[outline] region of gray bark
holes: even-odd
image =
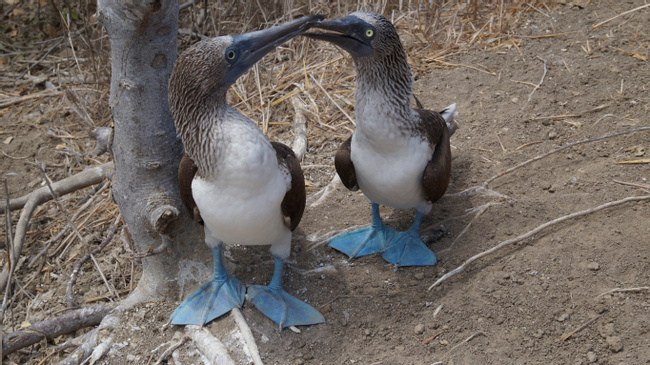
[[[125,301],[135,303],[145,300],[166,299],[178,299],[178,285],[177,281],[180,261],[187,259],[197,261],[202,257],[211,257],[203,243],[201,227],[193,222],[183,207],[179,197],[177,178],[177,170],[182,154],[182,144],[176,133],[168,105],[168,82],[177,54],[178,11],[179,5],[177,0],[148,1],[134,0],[99,0],[98,5],[98,15],[110,38],[112,66],[110,101],[114,122],[114,137],[112,146],[115,166],[113,196],[120,208],[136,246],[139,252],[164,251],[159,254],[143,258],[143,274],[136,291]],[[171,243],[164,250],[160,250],[166,243]]]

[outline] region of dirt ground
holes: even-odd
[[[394,268],[377,255],[351,260],[325,245],[329,236],[351,227],[370,223],[370,204],[362,194],[349,192],[339,185],[321,201],[322,190],[334,177],[333,154],[338,142],[327,139],[311,147],[303,162],[306,177],[313,185],[306,213],[294,236],[294,248],[285,271],[285,289],[322,310],[328,323],[300,328],[301,333],[281,330],[247,302],[241,312],[250,324],[265,364],[649,364],[650,356],[650,202],[631,202],[559,223],[468,265],[467,269],[430,290],[435,281],[471,257],[559,217],[627,197],[649,194],[650,164],[620,164],[618,162],[650,158],[650,132],[646,130],[580,144],[549,155],[493,180],[488,188],[499,194],[458,194],[512,167],[569,143],[650,125],[650,7],[631,13],[592,29],[597,23],[644,4],[642,0],[626,1],[602,0],[581,7],[572,3],[537,12],[505,42],[493,42],[448,60],[456,66],[417,76],[414,92],[426,107],[439,110],[451,103],[458,104],[460,128],[452,138],[453,168],[449,194],[436,203],[422,225],[422,235],[428,237],[442,225],[447,234],[430,245],[439,258],[438,266]],[[147,303],[130,310],[115,335],[113,349],[99,363],[154,363],[160,345],[179,335],[183,328],[164,325],[177,303]],[[6,155],[47,158],[60,141],[43,135],[41,128],[20,126],[3,116],[3,138],[14,136],[13,142],[1,146]],[[267,249],[232,247],[226,255],[234,264],[232,273],[246,284],[267,284],[274,264]],[[2,170],[17,173],[10,178],[13,193],[27,192],[40,183],[38,168],[22,160],[3,158]],[[62,339],[8,356],[9,362],[36,364]],[[384,220],[398,229],[409,228],[415,213],[382,207]],[[50,285],[60,285],[28,318],[42,319],[49,303],[61,303],[66,279],[52,278]],[[102,281],[91,279],[77,283],[80,297],[88,298],[102,294]],[[199,353],[190,342],[178,349],[183,364],[202,363]],[[206,326],[216,333],[228,327],[229,315]],[[65,350],[47,361],[61,360]],[[129,265],[129,260],[122,259],[113,265]],[[613,288],[636,290],[612,292]]]

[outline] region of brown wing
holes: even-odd
[[[306,203],[306,192],[304,178],[300,163],[295,154],[288,146],[278,142],[270,142],[276,151],[278,163],[288,168],[291,178],[291,189],[286,193],[281,205],[281,209],[284,216],[287,227],[293,230],[297,227],[303,215]]]
[[[444,195],[449,184],[451,169],[451,153],[449,140],[450,136],[447,125],[441,115],[438,113],[422,109],[415,109],[419,115],[429,142],[435,147],[432,157],[425,169],[422,179],[422,185],[427,201],[434,203]]]
[[[197,206],[192,195],[191,185],[198,168],[192,159],[188,155],[184,155],[181,160],[178,170],[178,180],[180,192],[180,196],[183,203],[187,210],[195,221],[203,225],[203,221]]]
[[[356,178],[356,175],[353,163],[350,156],[351,152],[351,136],[340,146],[336,153],[335,158],[335,167],[338,174],[345,187],[352,191],[357,191],[359,188]]]

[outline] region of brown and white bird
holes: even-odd
[[[412,89],[412,73],[395,26],[381,14],[365,11],[357,11],[341,19],[320,22],[312,27],[332,32],[304,33],[309,37],[330,42],[344,49],[353,57],[357,76],[355,95],[355,107],[356,129],[351,137],[341,145],[335,156],[335,167],[344,185],[351,190],[361,189],[372,204],[372,226],[339,235],[328,242],[330,246],[353,257],[379,253],[388,261],[398,266],[423,265],[436,265],[437,257],[420,239],[419,230],[422,216],[430,212],[433,203],[443,196],[449,183],[451,168],[451,155],[449,138],[457,126],[454,120],[457,114],[454,103],[439,113],[411,107]],[[379,212],[379,204],[403,209],[416,208],[417,216],[409,231],[399,232],[382,224]]]
[[[183,141],[186,153],[179,168],[179,182],[182,200],[192,216],[205,226],[205,242],[213,250],[214,272],[212,280],[190,295],[173,313],[170,320],[174,324],[195,324],[202,325],[243,304],[245,296],[245,287],[235,278],[228,275],[222,263],[221,250],[223,244],[256,245],[270,245],[275,262],[274,273],[269,286],[249,286],[248,291],[249,299],[260,311],[283,327],[294,325],[306,325],[324,322],[324,318],[317,310],[287,293],[282,287],[283,260],[289,257],[292,233],[301,219],[305,205],[305,184],[299,162],[290,148],[282,144],[269,142],[255,123],[226,103],[226,91],[239,77],[271,50],[309,28],[321,16],[308,16],[271,28],[234,36],[222,36],[201,41],[190,47],[176,60],[169,84],[169,105],[178,133]]]

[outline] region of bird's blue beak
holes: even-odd
[[[251,67],[273,49],[308,29],[324,18],[322,15],[309,15],[268,29],[260,30],[233,36],[233,42],[224,55],[231,66],[222,79],[222,83],[228,84],[232,84]]]
[[[328,30],[337,33],[303,33],[302,35],[315,39],[327,41],[336,45],[342,48],[356,58],[364,57],[373,54],[374,50],[372,45],[372,41],[376,35],[376,30],[373,26],[356,16],[350,15],[340,19],[331,21],[321,21],[312,25],[313,28]]]

